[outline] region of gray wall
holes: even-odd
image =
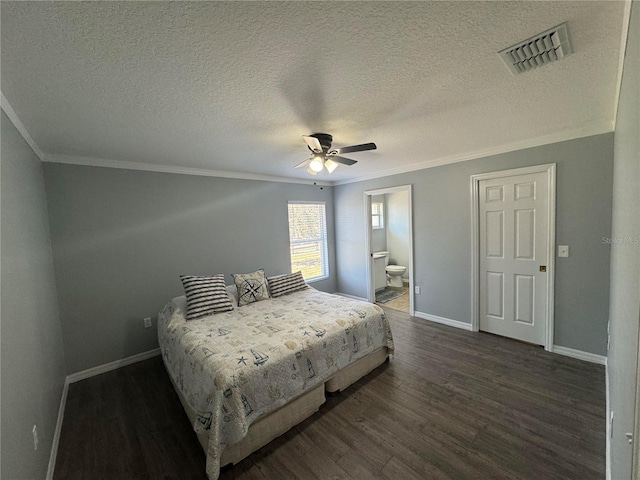
[[[408,192],[394,192],[396,193],[386,194],[387,222],[387,248],[390,253],[390,263],[407,267],[407,269],[403,277],[408,279],[409,271],[409,239],[410,235],[409,228],[409,196]]]
[[[420,312],[469,323],[472,317],[471,292],[471,238],[470,175],[552,162],[557,163],[557,206],[556,243],[571,246],[571,257],[556,259],[555,326],[555,344],[601,355],[606,353],[606,334],[608,314],[610,247],[602,242],[602,237],[609,236],[611,231],[612,176],[613,168],[613,133],[595,136],[496,155],[480,159],[334,187],[334,197],[336,212],[336,255],[340,268],[337,281],[338,292],[366,298],[366,255],[364,251],[363,191],[408,184],[413,184],[414,272],[415,284],[422,286],[422,293],[415,296],[415,309]]]
[[[232,282],[230,273],[242,273],[264,268],[267,275],[286,273],[290,270],[287,200],[325,201],[327,208],[330,278],[313,284],[317,289],[335,292],[335,269],[332,187],[266,182],[56,164],[45,164],[44,169],[48,198],[53,250],[68,374],[157,348],[156,314],[170,298],[184,294],[178,275],[226,273],[228,283]],[[144,330],[142,318],[152,316],[154,328]]]
[[[633,432],[636,385],[636,366],[638,351],[638,328],[640,305],[640,5],[637,1],[632,4],[632,10],[618,111],[614,148],[614,184],[612,238],[615,242],[611,248],[611,305],[610,309],[611,339],[608,366],[610,385],[610,409],[614,411],[613,434],[611,438],[611,479],[631,479],[632,449],[625,436],[625,432]]]
[[[1,127],[1,273],[2,279],[1,302],[1,478],[6,479],[45,479],[65,377],[63,346],[56,293],[44,183],[41,163],[5,114],[1,112]],[[39,450],[34,451],[32,436],[32,425],[37,425],[39,436]]]

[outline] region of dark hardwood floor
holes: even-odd
[[[386,311],[391,322],[397,350],[392,360],[338,395],[329,398],[319,412],[235,466],[222,470],[220,479],[456,479],[533,479],[605,479],[605,390],[604,367],[545,352],[542,348],[487,334],[473,333],[431,323],[391,309]],[[150,479],[205,479],[205,456],[171,386],[160,357],[154,358],[70,385],[54,479]]]

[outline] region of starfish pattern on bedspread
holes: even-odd
[[[159,341],[166,367],[190,407],[198,416],[194,424],[195,431],[208,430],[207,475],[212,480],[217,478],[224,445],[236,443],[244,437],[251,423],[325,381],[337,371],[381,347],[393,352],[392,335],[383,311],[376,305],[324,293],[311,288],[273,299],[252,303],[230,311],[187,322],[184,315],[186,304],[183,296],[175,299],[159,315]]]

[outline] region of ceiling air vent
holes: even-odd
[[[499,52],[500,56],[507,66],[513,75],[520,74],[533,69],[561,59],[572,53],[572,49],[569,40],[566,23],[560,25]]]

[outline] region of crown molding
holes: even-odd
[[[295,178],[238,172],[233,172],[166,165],[151,164],[143,163],[78,156],[58,154],[46,155],[42,160],[43,162],[64,164],[133,170],[200,176],[218,177],[239,179],[311,185],[326,186],[332,186],[331,182],[300,179]]]
[[[2,92],[0,90],[1,102],[0,104],[2,109],[18,131],[23,137],[37,156],[42,161],[44,157],[44,153],[33,139],[24,125]]]
[[[333,186],[360,182],[460,162],[477,159],[523,149],[546,145],[611,132],[615,130],[615,120],[585,127],[578,128],[531,139],[505,144],[479,151],[453,155],[410,165],[386,170],[363,176],[333,181],[320,181],[242,172],[234,172],[167,165],[163,165],[60,154],[45,155],[31,136],[1,91],[0,92],[2,109],[41,161],[53,163],[146,171],[154,172],[216,177],[322,186]],[[625,17],[624,45],[625,45],[630,15],[630,2],[628,2]],[[615,113],[617,114],[617,105],[622,77],[622,67],[620,67]]]
[[[386,170],[372,174],[348,179],[334,181],[333,186],[353,183],[425,169],[502,154],[514,151],[562,142],[595,135],[613,132],[614,130],[612,122],[601,122],[600,124],[584,127],[574,129],[516,142],[505,144],[474,152],[453,155],[410,165]]]
[[[595,125],[573,129],[525,140],[502,145],[479,151],[453,155],[411,165],[389,169],[368,175],[347,179],[331,181],[321,181],[239,172],[233,172],[166,165],[162,165],[59,154],[47,155],[40,159],[44,162],[123,169],[179,174],[277,182],[324,186],[333,186],[353,183],[426,169],[500,154],[582,138],[614,131],[613,122],[602,122]]]

